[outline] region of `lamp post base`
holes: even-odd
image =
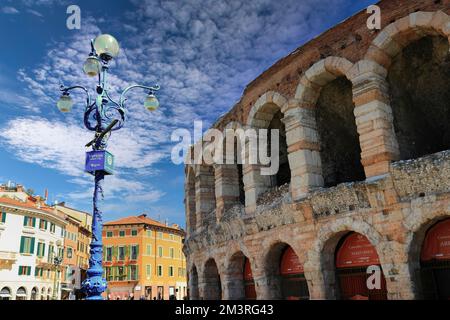
[[[100,276],[95,276],[87,279],[83,281],[82,286],[83,290],[87,295],[86,301],[87,300],[104,300],[103,296],[102,298],[102,293],[107,290],[106,289],[107,285],[106,279],[105,279]]]

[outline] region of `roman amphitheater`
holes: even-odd
[[[383,0],[377,4],[381,8],[382,30],[369,30],[366,23],[370,15],[364,10],[315,38],[277,62],[247,86],[239,102],[214,124],[213,128],[262,128],[280,130],[280,170],[273,176],[260,175],[260,165],[238,164],[212,165],[203,164],[185,165],[185,193],[187,236],[184,247],[188,261],[189,299],[450,299],[450,294],[450,11],[450,0]],[[376,275],[373,287],[368,286],[368,278]]]

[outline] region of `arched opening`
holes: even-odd
[[[254,283],[250,260],[240,251],[232,256],[229,263],[227,270],[227,281],[228,299],[233,300],[255,300],[256,298],[255,284]]]
[[[339,291],[338,298],[345,300],[387,300],[387,294],[386,281],[380,263],[376,249],[365,236],[355,232],[351,232],[342,238],[337,245],[335,256],[335,261],[336,277],[338,281]]]
[[[188,278],[189,284],[189,299],[192,300],[199,300],[199,296],[198,279],[198,275],[196,266],[194,265],[191,270],[192,271],[188,274],[189,280]]]
[[[394,125],[400,152],[400,158],[403,160],[416,158],[442,151],[450,148],[450,128],[448,124],[450,120],[450,65],[449,44],[447,39],[441,36],[426,36],[408,45],[394,58],[387,77],[389,85],[391,105],[394,117]]]
[[[316,104],[316,119],[320,142],[322,173],[325,187],[330,187],[345,182],[360,181],[365,179],[364,169],[361,163],[361,152],[359,138],[357,131],[355,119],[353,111],[354,107],[352,89],[352,84],[346,77],[342,76],[330,82],[321,89],[319,97]]]
[[[186,189],[185,193],[186,197],[186,207],[188,223],[188,229],[190,233],[194,233],[196,229],[197,220],[196,219],[196,207],[195,196],[196,198],[195,189],[195,177],[193,168],[188,168],[187,177]]]
[[[269,289],[271,294],[271,299],[300,300],[309,300],[309,291],[306,279],[305,279],[303,266],[294,250],[288,245],[284,243],[278,243],[270,250],[266,260],[266,274],[271,285]]]
[[[214,259],[210,259],[205,263],[204,276],[204,290],[203,295],[205,300],[222,300],[222,294],[221,281],[220,277],[216,263]]]
[[[272,186],[275,187],[275,186],[279,187],[285,184],[290,183],[291,177],[291,172],[288,159],[288,151],[286,139],[286,131],[285,126],[283,122],[283,116],[282,112],[278,108],[270,122],[268,128],[268,134],[267,138],[268,144],[268,155],[271,151],[271,136],[273,130],[278,130],[279,134],[279,167],[278,171],[272,178]]]
[[[47,293],[47,300],[51,300],[52,289],[50,288],[48,288]]]
[[[281,285],[282,297],[283,299],[292,300],[309,300],[309,294],[307,282],[304,275],[304,271],[303,266],[300,262],[298,257],[294,251],[289,245],[284,250],[284,251],[281,257],[280,266]]]
[[[450,219],[446,219],[435,224],[427,231],[422,247],[421,254],[420,263],[421,273],[422,291],[424,299],[435,299],[450,300]]]
[[[0,300],[11,300],[12,296],[11,295],[11,290],[7,287],[3,287],[0,292]]]
[[[36,287],[34,287],[31,292],[31,294],[30,299],[33,300],[37,300],[38,290]]]
[[[45,300],[46,290],[47,289],[43,288],[41,289],[40,300]]]
[[[27,300],[27,293],[25,288],[23,287],[21,287],[17,289],[16,296],[16,300]]]

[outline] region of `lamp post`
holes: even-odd
[[[87,129],[95,132],[95,138],[85,146],[92,147],[92,151],[87,153],[85,170],[93,174],[95,183],[93,197],[93,207],[92,240],[90,246],[89,268],[87,272],[87,279],[82,282],[82,289],[86,294],[88,300],[103,300],[101,295],[106,289],[106,281],[103,277],[102,258],[102,229],[103,225],[102,218],[102,208],[104,197],[104,187],[105,175],[112,174],[113,158],[111,154],[106,151],[107,143],[111,133],[122,128],[126,120],[125,96],[131,89],[139,88],[149,92],[143,106],[150,111],[156,110],[160,105],[154,93],[160,89],[159,85],[152,86],[134,85],[127,87],[122,93],[118,102],[114,101],[108,92],[107,79],[109,68],[109,62],[119,54],[119,45],[116,39],[110,35],[104,34],[91,41],[91,51],[82,69],[87,76],[98,77],[98,83],[96,87],[96,98],[93,102],[87,88],[78,85],[69,87],[61,86],[62,94],[57,104],[58,109],[62,112],[70,112],[74,104],[69,94],[73,90],[83,90],[86,96],[86,104],[84,112],[84,124]]]
[[[54,257],[53,262],[54,267],[55,271],[54,278],[53,293],[52,298],[53,300],[57,300],[58,299],[57,288],[57,280],[59,277],[59,267],[61,266],[63,258],[60,256],[56,256],[58,257]]]

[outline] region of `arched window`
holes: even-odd
[[[34,287],[31,292],[31,296],[30,299],[33,300],[37,300],[38,290],[36,287]]]
[[[20,289],[19,287],[16,293],[16,300],[27,300],[27,293],[25,288],[24,287],[20,287]]]
[[[11,300],[11,290],[7,287],[3,287],[0,292],[0,300]]]
[[[308,286],[304,275],[304,271],[303,266],[300,262],[297,255],[291,247],[287,246],[284,251],[281,257],[280,266],[280,275],[282,279],[281,282],[282,298],[289,300],[309,300],[309,295]]]
[[[388,74],[388,78],[391,105],[394,118],[394,126],[399,146],[400,158],[404,160],[416,158],[442,151],[450,148],[450,106],[450,60],[448,39],[441,36],[427,36],[411,43],[393,58]]]
[[[421,274],[423,295],[425,299],[437,299],[450,300],[450,219],[445,220],[437,223],[428,230],[424,240],[421,252]]]
[[[376,249],[364,235],[352,232],[343,237],[337,247],[335,262],[336,272],[340,290],[340,298],[346,300],[387,300],[386,280],[382,271],[378,255]],[[375,273],[368,273],[368,267],[372,266],[377,267]],[[367,279],[373,275],[374,280],[369,282],[375,286],[369,288]]]

